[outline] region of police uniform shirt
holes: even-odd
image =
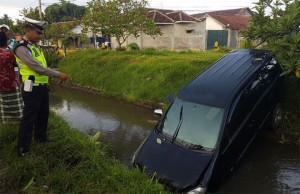
[[[51,77],[57,77],[59,74],[59,72],[58,72],[42,66],[39,62],[35,60],[31,54],[31,52],[28,48],[24,46],[20,46],[15,50],[15,54],[31,69],[37,73],[41,75],[45,75]],[[28,45],[35,45],[29,41],[28,40],[26,37],[23,37],[24,40],[28,41]]]

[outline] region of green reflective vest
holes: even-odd
[[[34,75],[35,79],[34,83],[41,84],[47,84],[49,79],[48,76],[42,75],[39,74],[29,68],[20,58],[16,56],[16,60],[18,64],[20,71],[20,73],[22,77],[22,81],[28,80],[28,77],[32,75],[33,77]],[[28,45],[27,48],[29,48],[30,51],[33,58],[40,63],[43,67],[47,67],[47,63],[43,53],[37,46],[33,45]]]

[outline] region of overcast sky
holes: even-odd
[[[186,12],[190,14],[194,13],[198,13],[208,11],[231,9],[245,7],[254,8],[254,2],[258,2],[258,0],[148,0],[149,6],[147,7],[166,9],[181,10]],[[0,17],[3,17],[3,14],[6,14],[14,20],[18,18],[18,19],[22,19],[22,16],[19,16],[19,11],[25,8],[30,8],[30,7],[34,8],[38,6],[40,0],[0,0]],[[41,0],[42,4],[42,9],[44,9],[48,6],[54,3],[58,3],[60,0]],[[87,2],[91,0],[70,0],[70,2],[79,5],[86,5],[86,1]]]

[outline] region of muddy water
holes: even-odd
[[[72,127],[90,134],[94,134],[100,130],[101,140],[110,147],[115,157],[120,160],[129,165],[134,151],[136,150],[141,143],[154,127],[158,119],[153,114],[153,110],[152,110],[126,103],[119,102],[114,100],[76,90],[58,86],[53,84],[51,85],[50,102],[51,109],[53,110],[66,119]]]
[[[102,140],[111,147],[112,155],[127,165],[130,165],[130,161],[133,154],[137,148],[147,136],[156,124],[157,118],[153,116],[153,110],[148,109],[110,99],[76,90],[66,88],[60,86],[52,85],[50,97],[50,104],[52,109],[65,118],[69,122],[72,127],[90,134],[100,131]],[[300,148],[295,146],[285,145],[281,145],[267,141],[261,137],[255,144],[241,165],[216,193],[295,193],[300,193]]]

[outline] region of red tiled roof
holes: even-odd
[[[198,14],[194,14],[190,15],[192,16],[199,19],[201,18],[205,18],[203,17],[207,14],[205,13],[196,13]]]
[[[219,10],[211,12],[207,12],[210,14],[214,14],[226,16],[240,15],[241,17],[247,10],[250,14],[251,12],[251,11],[248,7],[244,7],[244,8],[233,9],[225,10]]]
[[[164,23],[162,24],[171,24],[175,22],[173,19],[164,14],[157,10],[151,10],[153,11],[148,11],[147,16],[152,19],[154,23],[160,24]]]
[[[216,15],[231,16],[235,15],[244,16],[242,15],[246,12],[249,12],[251,15],[251,10],[247,7],[243,8],[234,9],[224,10],[220,10],[209,12],[194,14],[190,15],[192,16],[199,19],[200,18],[206,17],[204,16],[207,14],[212,14]]]
[[[178,22],[192,22],[197,21],[197,22],[202,21],[182,11],[167,10],[159,9],[154,9],[148,8],[149,12],[148,10],[147,16],[153,20],[156,23],[166,24]]]
[[[182,11],[167,10],[161,9],[156,9],[148,8],[148,17],[152,19],[155,23],[160,24],[171,24],[177,22],[184,22],[203,21],[200,19],[204,19],[207,15],[209,15],[214,18],[222,24],[227,28],[235,30],[242,30],[246,29],[249,22],[250,21],[250,17],[246,16],[240,16],[243,15],[245,11],[247,11],[251,12],[249,8],[244,8],[227,10],[223,10],[211,12],[197,14],[189,15]]]
[[[245,13],[250,13],[251,15],[251,11],[250,9],[246,7],[246,8],[233,9],[227,10],[221,10],[210,12],[195,14],[191,15],[194,17],[198,19],[202,19],[209,15],[214,18],[222,24],[227,28],[235,30],[242,30],[246,29],[248,24],[250,20],[250,17]]]
[[[197,21],[197,22],[201,21],[189,15],[182,11],[173,11],[175,12],[166,13],[166,15],[173,19],[176,22],[192,22]]]
[[[209,14],[210,16],[214,18],[221,23],[227,28],[235,30],[242,30],[246,29],[249,22],[251,18],[249,17],[235,15],[233,16],[228,16],[213,14]]]
[[[150,11],[158,11],[164,14],[172,12],[174,12],[174,10],[161,9],[151,8],[146,8]]]

